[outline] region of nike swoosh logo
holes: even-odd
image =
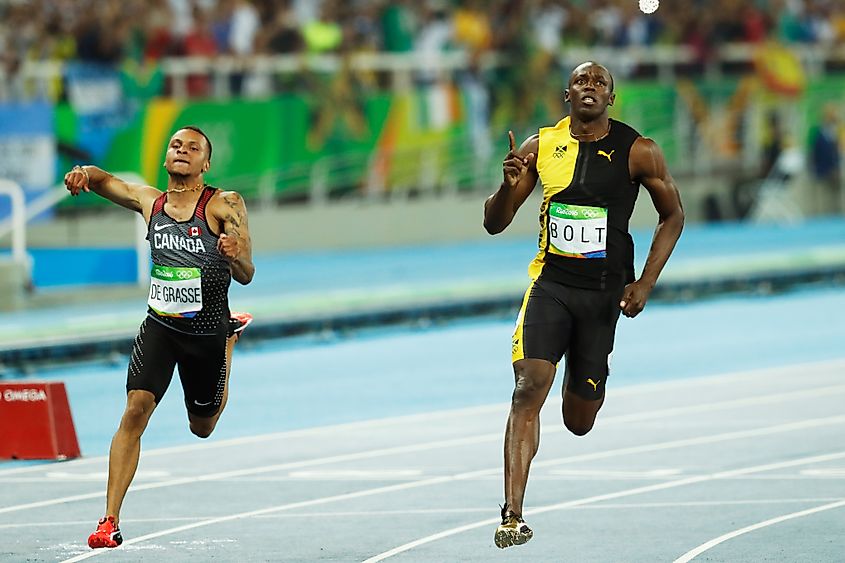
[[[200,406],[207,406],[211,404],[213,402],[211,401],[207,401],[209,402],[202,403],[196,400],[194,400],[195,405]]]
[[[177,226],[174,224],[165,224],[163,225],[154,225],[154,230],[157,231],[161,230],[165,228]]]

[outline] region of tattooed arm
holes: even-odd
[[[244,285],[249,284],[254,276],[255,269],[252,259],[252,249],[247,216],[247,212],[243,198],[235,191],[222,191],[217,193],[211,201],[209,207],[214,217],[219,223],[220,236],[217,247],[221,254],[229,261],[234,279]]]

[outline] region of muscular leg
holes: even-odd
[[[228,397],[228,384],[233,350],[234,346],[238,339],[238,335],[233,335],[227,339],[226,350],[226,368],[224,389],[221,404],[217,412],[210,417],[202,417],[189,412],[188,414],[190,427],[192,433],[201,438],[206,438],[211,435],[226,405]]]
[[[106,514],[115,516],[115,523],[119,522],[119,513],[124,497],[137,469],[140,452],[140,439],[156,406],[155,397],[152,393],[142,390],[130,390],[127,395],[127,404],[118,429],[111,443],[109,458],[109,471],[107,493]]]
[[[522,514],[524,494],[531,461],[539,449],[540,428],[539,413],[552,385],[555,374],[555,366],[546,360],[532,359],[524,359],[514,362],[515,385],[509,417],[507,422],[504,445],[505,489],[505,499],[510,510],[518,515]]]

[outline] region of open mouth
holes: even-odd
[[[586,105],[592,105],[596,103],[597,103],[595,98],[591,96],[586,96],[582,97],[581,102]]]

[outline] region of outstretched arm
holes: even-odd
[[[503,162],[503,181],[498,190],[484,201],[484,226],[489,234],[497,234],[503,231],[512,221],[518,209],[525,201],[537,183],[538,175],[536,167],[536,157],[539,145],[539,135],[534,135],[523,142],[519,149],[515,149],[515,144],[513,132],[509,130],[509,139],[510,149]]]
[[[87,192],[91,191],[115,203],[133,211],[143,214],[145,209],[151,208],[152,202],[162,193],[155,188],[139,184],[129,183],[95,166],[89,165],[85,166],[75,166],[64,176],[64,182],[71,195],[76,196],[83,191]]]
[[[252,260],[251,247],[251,239],[249,231],[246,206],[243,199],[237,192],[231,191],[217,193],[212,201],[212,211],[223,226],[218,242],[218,249],[230,264],[233,278],[243,285],[249,284],[253,279],[255,268]]]
[[[630,177],[644,186],[648,191],[659,217],[652,242],[643,271],[639,279],[626,287],[620,306],[626,316],[633,317],[641,312],[682,231],[684,222],[684,213],[679,192],[671,175],[668,170],[663,153],[653,140],[646,138],[639,138],[632,147],[629,162]]]

